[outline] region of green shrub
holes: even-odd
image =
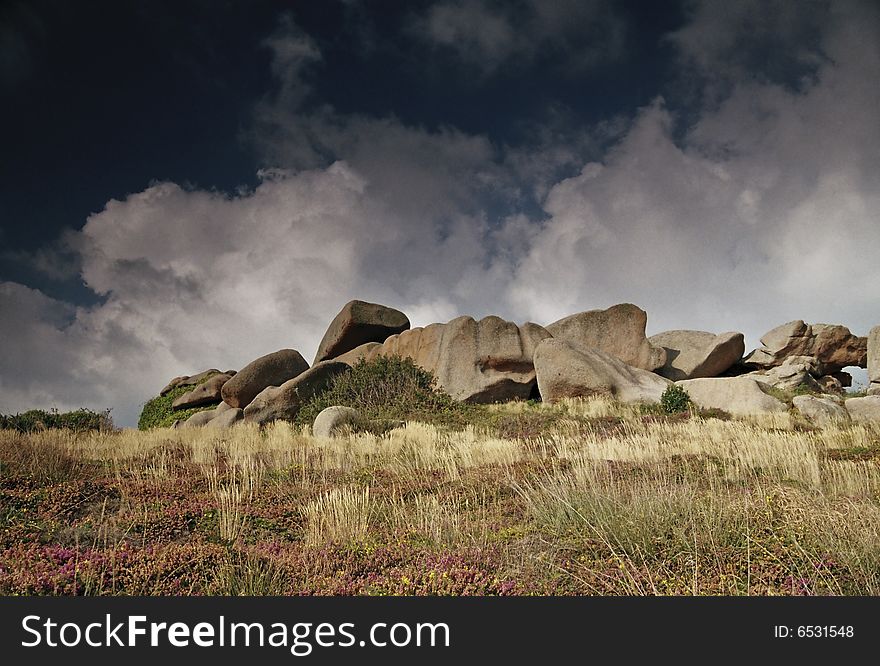
[[[691,404],[690,396],[685,389],[678,385],[674,384],[670,384],[661,396],[660,404],[663,411],[668,414],[677,414],[688,410]]]
[[[298,424],[311,424],[319,413],[327,407],[337,405],[347,406],[357,409],[363,418],[386,424],[393,421],[418,420],[437,423],[461,420],[467,411],[467,406],[458,403],[436,385],[436,378],[428,371],[418,366],[410,359],[397,356],[381,356],[369,361],[361,359],[353,366],[351,372],[335,376],[325,391],[316,395],[302,407],[295,420]]]
[[[110,414],[110,409],[98,412],[82,408],[77,410],[61,413],[56,408],[49,411],[41,410],[31,410],[13,415],[0,415],[0,429],[10,429],[25,433],[46,429],[67,429],[80,432],[85,431],[97,431],[110,430],[114,428]]]
[[[158,396],[148,401],[144,405],[138,421],[138,430],[145,430],[163,427],[170,427],[178,420],[185,420],[197,412],[214,409],[217,405],[211,405],[180,410],[172,410],[172,404],[175,399],[193,389],[193,386],[184,386],[173,389],[164,396]]]

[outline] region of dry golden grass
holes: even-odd
[[[362,543],[366,537],[372,508],[369,488],[342,487],[329,490],[303,508],[304,513],[308,521],[308,528],[306,532],[306,543],[311,546],[319,546],[329,542]]]
[[[489,407],[489,414],[547,416],[547,426],[535,437],[505,439],[475,425],[456,432],[420,423],[408,423],[384,434],[352,433],[329,439],[312,438],[306,429],[279,422],[263,430],[243,423],[228,430],[196,429],[106,432],[83,434],[48,431],[25,436],[0,431],[0,447],[19,450],[15,464],[43,480],[75,475],[85,462],[100,465],[122,490],[120,510],[149,511],[147,499],[127,499],[127,483],[159,492],[189,469],[201,480],[217,514],[216,537],[231,546],[247,537],[253,509],[266,495],[288,497],[300,517],[301,532],[289,535],[313,549],[335,543],[362,544],[392,534],[412,534],[439,548],[503,544],[512,570],[533,571],[543,567],[584,593],[663,594],[760,594],[778,590],[780,571],[808,593],[880,593],[880,433],[880,426],[860,425],[807,429],[787,414],[748,420],[646,417],[638,408],[596,398],[552,406],[517,403]]]

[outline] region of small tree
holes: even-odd
[[[676,384],[670,384],[661,396],[660,404],[664,412],[668,414],[674,414],[683,412],[688,410],[692,402],[689,395],[685,389]]]

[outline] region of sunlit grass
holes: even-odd
[[[187,429],[78,433],[48,430],[28,435],[0,430],[0,490],[3,498],[0,589],[7,593],[294,593],[368,593],[385,592],[592,594],[878,594],[880,585],[880,426],[861,425],[804,428],[788,414],[761,419],[704,418],[694,413],[668,417],[598,398],[553,404],[514,403],[481,409],[470,426],[460,429],[410,422],[382,433],[350,432],[325,440],[311,437],[308,428],[279,422],[263,429],[244,423],[227,430]],[[419,578],[430,569],[435,578]]]

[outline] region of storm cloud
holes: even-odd
[[[691,5],[684,27],[664,37],[674,50],[680,79],[642,107],[585,125],[563,115],[514,145],[449,125],[431,128],[394,117],[341,111],[316,99],[309,72],[322,58],[318,44],[287,17],[265,41],[276,83],[272,93],[256,101],[247,135],[266,164],[256,185],[227,193],[162,181],[107,205],[56,243],[58,254],[75,255],[82,280],[101,300],[87,306],[64,303],[20,283],[0,283],[3,338],[0,354],[0,413],[35,407],[111,407],[118,424],[133,425],[142,404],[172,376],[210,368],[236,368],[264,353],[291,346],[310,358],[333,314],[352,297],[402,308],[417,326],[467,313],[546,323],[573,312],[632,301],[649,311],[649,334],[672,328],[743,331],[752,347],[762,332],[791,319],[843,323],[862,335],[880,320],[880,83],[880,15],[871,4],[815,4],[795,21],[779,7],[767,14],[768,34],[753,29],[758,6],[740,5],[733,15],[716,2]],[[481,76],[515,66],[510,21],[500,12],[493,33],[454,42],[469,49],[458,57],[481,60]],[[455,12],[490,12],[489,3],[444,3],[411,18],[408,29],[441,44],[456,26],[472,25]],[[778,36],[791,59],[755,74],[754,59],[767,45],[768,35]],[[562,37],[556,45],[591,63],[596,59]],[[550,40],[555,33],[550,18],[532,14]],[[603,13],[590,20],[613,21]]]

